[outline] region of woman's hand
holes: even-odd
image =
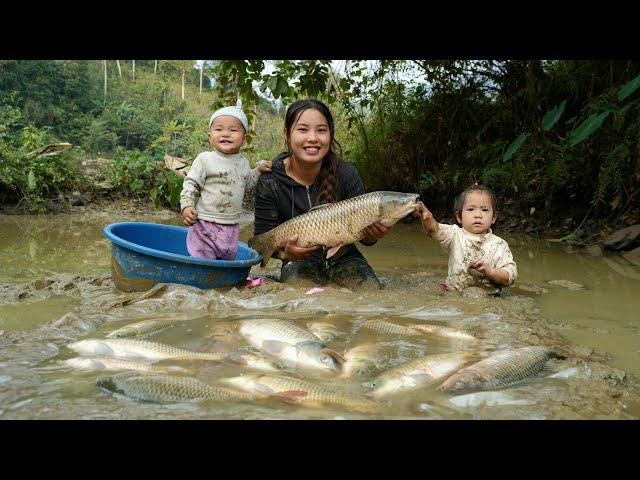
[[[289,238],[285,246],[283,254],[281,255],[281,259],[285,261],[296,261],[301,260],[309,255],[313,251],[321,247],[317,245],[309,247],[304,247],[298,246],[299,235],[295,235]]]
[[[364,229],[365,237],[360,241],[366,245],[371,245],[384,236],[389,232],[390,228],[391,227],[387,227],[378,221],[368,226]]]
[[[182,211],[182,219],[184,224],[188,226],[194,225],[196,223],[198,216],[197,212],[195,208],[188,206],[190,207],[185,207]]]

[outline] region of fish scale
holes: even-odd
[[[143,372],[154,373],[183,372],[188,371],[183,368],[175,366],[158,366],[150,362],[110,357],[75,357],[62,362],[67,366],[84,370],[134,370]]]
[[[192,377],[177,377],[166,375],[138,375],[121,374],[102,378],[97,381],[97,386],[140,400],[162,402],[175,402],[197,400],[225,401],[232,400],[252,399],[252,395],[244,392],[208,384]]]
[[[262,267],[266,264],[277,248],[285,246],[289,238],[299,235],[298,245],[302,247],[321,245],[328,247],[351,244],[364,238],[364,228],[378,220],[388,228],[415,209],[419,195],[396,192],[380,192],[369,193],[314,208],[305,213],[288,220],[267,232],[250,238],[247,244],[263,256]]]
[[[459,371],[444,382],[438,389],[448,391],[483,390],[488,390],[512,384],[534,375],[541,371],[547,361],[552,358],[557,358],[561,356],[545,346],[523,347],[495,354]]]

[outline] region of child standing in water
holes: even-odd
[[[454,209],[457,220],[462,226],[441,224],[437,222],[425,205],[421,201],[414,215],[420,215],[423,227],[430,236],[439,242],[444,249],[449,251],[447,286],[460,292],[469,286],[478,286],[493,294],[499,293],[501,286],[511,286],[517,277],[517,268],[507,242],[492,233],[491,227],[497,219],[497,199],[492,189],[476,184],[465,189],[455,200]]]
[[[236,258],[239,236],[239,221],[243,197],[257,182],[259,175],[271,170],[271,162],[261,161],[255,169],[251,170],[247,159],[239,153],[247,138],[248,122],[239,100],[237,106],[222,108],[213,113],[209,122],[209,140],[214,151],[200,153],[195,159],[188,174],[185,178],[180,198],[183,223],[189,226],[187,237],[187,250],[191,256],[223,260],[232,260]]]

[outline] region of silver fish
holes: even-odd
[[[457,392],[483,390],[491,390],[518,382],[541,371],[547,361],[552,358],[563,358],[559,354],[544,346],[528,346],[509,350],[495,354],[459,371],[447,379],[438,389],[450,392]]]
[[[317,384],[295,378],[282,375],[262,374],[250,375],[221,379],[221,382],[230,384],[245,391],[276,397],[286,402],[311,407],[323,407],[329,405],[344,407],[351,410],[366,412],[374,412],[380,407],[374,401],[345,392],[335,388]]]
[[[379,333],[394,335],[417,336],[422,336],[422,333],[413,328],[382,320],[367,320],[361,326],[361,328],[372,330]]]
[[[195,352],[185,349],[157,342],[137,339],[87,339],[69,344],[68,347],[81,355],[101,355],[113,356],[121,358],[157,360],[171,359],[180,360],[207,360],[218,361],[223,359],[228,354],[215,352],[213,353]]]
[[[102,388],[118,394],[127,396],[139,400],[154,402],[180,402],[202,400],[218,401],[241,400],[252,400],[254,396],[246,392],[208,384],[191,377],[181,377],[165,375],[146,375],[122,373],[108,377],[104,377],[97,380],[97,385]]]
[[[107,338],[119,338],[143,335],[160,331],[174,326],[176,322],[175,320],[158,319],[152,319],[150,320],[145,320],[126,325],[113,331],[106,335]]]
[[[326,322],[314,322],[308,322],[306,327],[324,343],[328,343],[332,341],[343,334],[344,332],[339,331],[336,326],[330,323]]]
[[[346,378],[361,377],[369,377],[377,373],[391,358],[389,351],[384,347],[374,343],[366,343],[351,348],[345,352],[344,356],[346,361],[343,365],[343,371],[342,376]]]
[[[450,327],[440,326],[436,325],[420,324],[410,324],[406,326],[425,333],[426,333],[444,337],[453,338],[453,339],[469,341],[477,341],[477,338],[470,334]]]
[[[271,371],[275,372],[283,369],[283,366],[259,354],[246,351],[237,351],[229,354],[225,360],[231,364],[245,367],[256,370],[267,371]]]
[[[336,352],[328,348],[314,335],[306,329],[291,321],[272,319],[254,319],[242,321],[238,331],[252,346],[280,359],[287,368],[308,367],[328,371],[338,371],[345,359]]]
[[[378,398],[403,391],[413,390],[430,384],[455,372],[472,361],[474,356],[472,352],[461,351],[450,353],[430,355],[415,359],[392,368],[386,371],[372,382],[369,386],[375,387],[373,391],[368,394],[375,398]]]
[[[151,373],[188,373],[187,369],[177,366],[159,366],[149,362],[109,357],[74,357],[61,362],[65,365],[76,369],[88,371],[113,371],[130,370]]]
[[[364,229],[378,220],[388,228],[409,214],[416,208],[419,195],[406,193],[381,191],[369,193],[338,202],[318,206],[279,225],[266,233],[252,237],[248,242],[249,246],[259,252],[263,258],[261,266],[265,266],[277,248],[285,246],[288,239],[295,235],[299,235],[298,245],[304,247],[319,245],[330,247],[327,253],[327,258],[333,256],[341,246],[353,243],[365,237]]]

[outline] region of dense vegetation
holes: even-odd
[[[474,181],[491,185],[511,211],[535,213],[538,224],[572,217],[565,227],[572,230],[586,217],[630,224],[639,222],[640,200],[637,194],[640,178],[640,61],[379,61],[375,62],[285,61],[208,61],[194,69],[194,61],[111,61],[0,61],[0,201],[18,201],[30,209],[43,209],[45,199],[68,189],[89,189],[79,166],[82,159],[100,157],[112,159],[109,177],[115,189],[137,197],[150,196],[157,205],[176,205],[182,179],[157,164],[165,154],[191,158],[207,147],[206,123],[211,110],[241,98],[252,122],[251,142],[245,151],[252,162],[271,157],[282,149],[282,105],[298,97],[318,97],[328,102],[338,118],[337,135],[344,148],[344,158],[356,164],[368,189],[417,191],[438,214],[448,213],[455,194]],[[39,148],[54,142],[71,142],[75,147],[55,156],[38,155]]]

